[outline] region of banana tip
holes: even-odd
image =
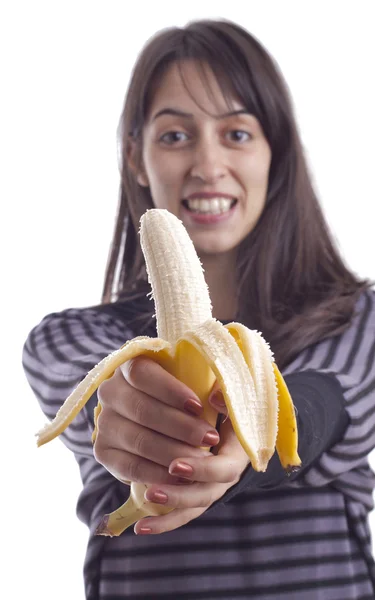
[[[298,472],[300,470],[301,466],[301,464],[297,465],[288,464],[285,468],[286,475],[289,477],[290,476],[294,473]]]
[[[260,472],[265,472],[267,468],[268,464],[274,453],[274,450],[270,448],[261,448],[257,453],[257,457],[258,467],[256,470]]]
[[[108,527],[109,515],[105,515],[100,522],[95,531],[95,535],[100,535],[113,537],[113,534]]]
[[[42,437],[40,433],[41,432],[39,432],[35,434],[36,439],[37,437],[36,443],[38,448],[45,444],[46,442]]]

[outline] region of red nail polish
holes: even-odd
[[[220,438],[218,434],[215,430],[213,430],[206,433],[202,441],[202,445],[207,446],[211,446],[209,447],[216,445],[220,440]]]
[[[211,398],[212,402],[216,404],[218,406],[223,408],[226,407],[226,406],[223,394],[221,390],[217,390],[213,395]]]
[[[143,527],[136,531],[135,530],[135,534],[138,535],[146,535],[152,533],[152,529],[147,527]]]
[[[173,475],[179,475],[185,477],[191,477],[193,474],[193,468],[188,464],[181,461],[176,463],[169,472]]]
[[[201,415],[203,411],[203,407],[201,403],[194,399],[190,398],[191,399],[186,400],[184,404],[184,410],[189,413],[195,416],[199,416]]]
[[[168,501],[168,497],[165,493],[160,490],[158,490],[151,493],[147,493],[147,499],[151,502],[161,504],[166,504]]]

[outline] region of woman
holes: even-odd
[[[372,506],[373,476],[366,457],[375,445],[375,343],[375,298],[368,281],[359,281],[345,266],[334,245],[311,184],[285,83],[269,55],[253,37],[237,25],[225,21],[201,21],[160,32],[146,45],[134,69],[120,123],[121,159],[121,190],[118,216],[106,276],[102,305],[49,315],[31,332],[24,348],[24,369],[45,413],[52,418],[69,393],[96,362],[137,334],[155,335],[152,305],[146,295],[149,291],[138,235],[140,216],[151,206],[166,208],[183,220],[203,264],[215,315],[220,321],[237,320],[263,333],[285,378],[297,410],[302,468],[287,479],[275,458],[264,475],[253,471],[227,420],[214,430],[199,417],[201,408],[193,393],[153,362],[142,358],[124,366],[97,391],[103,406],[96,443],[92,450],[93,410],[98,398],[93,397],[62,437],[79,462],[84,487],[78,502],[78,516],[91,528],[85,567],[86,594],[88,599],[130,598],[259,599],[373,599],[375,592],[375,572],[367,518]],[[172,513],[139,521],[134,530],[116,538],[94,536],[101,516],[122,505],[128,492],[127,479],[148,484],[147,499],[177,507]],[[209,458],[197,448],[204,440],[216,449]],[[218,413],[225,413],[219,392],[210,398]]]

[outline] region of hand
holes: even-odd
[[[238,440],[228,417],[220,426],[220,443],[214,450],[215,454],[204,457],[197,457],[185,456],[172,461],[169,466],[169,472],[178,476],[189,477],[193,483],[189,485],[178,486],[174,485],[153,485],[148,488],[145,494],[147,500],[176,508],[167,515],[143,518],[135,524],[134,532],[138,534],[157,534],[176,529],[201,515],[216,501],[222,497],[227,490],[238,482],[243,472],[250,463],[249,459]],[[211,403],[218,411],[226,415],[226,409],[215,402],[213,392],[210,399]],[[180,463],[183,468],[179,471],[177,467]],[[219,391],[218,398],[222,397]],[[189,471],[188,466],[192,467]]]
[[[197,396],[186,386],[171,375],[155,362],[145,357],[138,357],[122,365],[109,380],[102,383],[98,389],[98,395],[102,408],[97,424],[98,428],[94,449],[95,458],[113,475],[124,483],[139,482],[149,485],[175,485],[182,482],[168,472],[169,464],[180,456],[196,461],[200,458],[210,456],[209,452],[198,447],[203,445],[210,448],[219,442],[219,435],[208,422],[196,417],[202,414],[203,408]]]

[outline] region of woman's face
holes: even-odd
[[[149,186],[155,207],[167,209],[182,220],[200,256],[227,252],[234,249],[254,228],[265,205],[271,154],[270,148],[257,119],[245,110],[244,106],[234,98],[230,109],[212,72],[207,73],[211,94],[207,90],[193,61],[183,64],[185,81],[194,98],[190,96],[181,79],[177,65],[172,65],[161,80],[154,97],[143,134],[142,172],[137,175],[140,185]]]

